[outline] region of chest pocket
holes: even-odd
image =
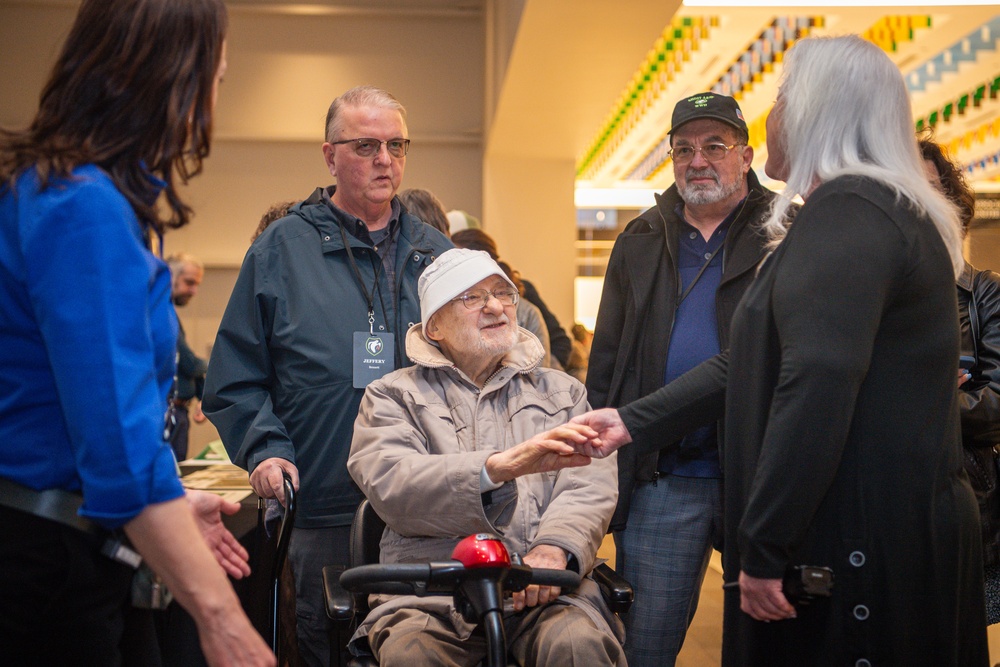
[[[561,390],[546,394],[538,391],[532,387],[526,387],[520,392],[508,397],[507,406],[507,419],[513,440],[512,444],[518,444],[537,434],[562,424],[570,419],[571,412],[576,403],[571,393],[567,390]]]
[[[463,405],[450,406],[440,401],[426,401],[422,395],[414,394],[413,409],[417,423],[421,424],[421,431],[426,434],[428,452],[434,454],[444,454],[459,451],[471,451],[473,447],[472,442],[471,415],[468,408]]]

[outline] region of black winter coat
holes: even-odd
[[[617,239],[609,261],[590,354],[587,376],[588,399],[593,408],[622,406],[662,388],[670,339],[679,293],[677,258],[682,221],[676,216],[675,209],[681,200],[675,184],[657,198],[657,204],[629,223]],[[755,268],[764,256],[766,240],[759,230],[759,224],[768,213],[774,194],[761,185],[752,169],[747,174],[749,194],[727,233],[723,249],[723,276],[716,294],[716,317],[720,348],[728,348],[730,323],[734,309],[754,277]],[[614,531],[626,527],[632,492],[637,482],[650,481],[655,473],[659,449],[678,444],[680,438],[666,439],[655,433],[637,438],[636,444],[619,451],[619,501],[611,526]]]

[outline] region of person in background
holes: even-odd
[[[733,322],[728,359],[712,358],[653,394],[617,410],[602,410],[574,420],[599,430],[599,437],[579,450],[598,457],[650,431],[669,435],[724,412],[727,424],[722,449],[725,501],[723,665],[802,665],[883,664],[945,666],[988,665],[981,539],[975,498],[963,468],[957,380],[959,333],[954,281],[964,267],[958,211],[927,180],[913,133],[909,97],[899,69],[880,48],[856,36],[801,39],[788,53],[776,103],[767,120],[767,175],[787,183],[786,198],[778,198],[764,229],[777,245],[744,296]],[[834,574],[829,596],[793,606],[782,581],[800,566],[828,567]],[[806,201],[788,229],[785,214],[795,194]]]
[[[523,301],[536,307],[541,315],[548,333],[549,349],[553,366],[561,370],[565,368],[568,363],[572,345],[569,337],[554,314],[550,311],[545,303],[541,298],[536,287],[517,272],[518,279],[523,289]],[[452,240],[456,246],[487,252],[496,262],[500,259],[495,241],[485,232],[478,228],[468,228],[457,232],[453,231]]]
[[[274,665],[274,657],[252,627],[225,575],[203,538],[179,480],[172,451],[163,438],[165,403],[173,377],[177,326],[168,267],[148,249],[166,228],[185,225],[192,214],[175,187],[199,172],[210,147],[211,121],[219,84],[226,69],[227,12],[221,0],[83,0],[42,93],[38,111],[26,131],[0,130],[0,322],[0,531],[0,644],[3,662],[14,665],[119,665],[122,619],[136,560],[121,542],[126,538],[196,621],[203,651],[210,665]],[[218,522],[217,503],[198,518]]]
[[[446,236],[450,236],[449,223],[441,203],[433,193],[425,189],[411,188],[402,191],[399,195],[402,205],[413,215],[436,229]]]
[[[290,208],[297,203],[297,200],[286,200],[288,201],[276,202],[269,207],[262,216],[255,231],[251,237],[251,243],[259,237],[263,231],[275,221],[286,216]]]
[[[193,352],[187,342],[184,328],[178,317],[177,358],[175,382],[168,399],[168,426],[170,433],[168,440],[179,462],[188,457],[190,423],[189,418],[189,405],[195,401],[194,412],[191,416],[197,424],[206,420],[200,405],[204,387],[204,379],[208,363]],[[175,307],[185,307],[196,294],[204,276],[204,267],[200,260],[187,252],[170,255],[166,260],[172,275],[172,300]]]
[[[562,423],[587,409],[585,387],[564,373],[537,367],[543,350],[534,336],[516,325],[515,309],[520,297],[511,281],[485,252],[454,248],[441,255],[420,278],[421,323],[409,328],[406,347],[414,365],[386,376],[368,386],[357,417],[348,468],[386,526],[380,557],[383,563],[446,560],[465,535],[487,532],[502,535],[508,549],[521,555],[526,565],[590,573],[616,501],[615,459],[594,460],[574,454],[571,446],[597,434],[587,428]],[[559,588],[534,585],[514,594],[504,613],[512,656],[522,665],[624,665],[619,624],[607,608],[594,581],[585,577],[576,591],[561,596]],[[475,665],[486,655],[485,636],[463,620],[449,597],[377,596],[354,640],[365,638],[382,665]]]
[[[761,229],[775,195],[761,185],[751,166],[754,150],[748,144],[748,130],[738,103],[732,97],[702,92],[679,101],[673,111],[669,133],[675,183],[658,197],[656,205],[631,221],[616,241],[610,259],[587,367],[588,398],[594,407],[621,406],[652,392],[730,346],[730,322],[741,297],[751,283],[767,249]],[[716,423],[709,423],[677,439],[649,433],[648,452],[640,456],[636,447],[621,452],[619,470],[619,503],[613,523],[618,570],[635,586],[636,599],[625,619],[628,640],[625,651],[632,667],[673,665],[695,613],[712,550],[722,548],[722,479]]]
[[[565,371],[579,380],[585,383],[589,362],[589,357],[593,335],[585,326],[579,323],[575,323],[572,328],[572,348],[569,362]]]
[[[300,658],[308,665],[328,665],[331,647],[322,588],[322,567],[347,563],[350,524],[362,496],[348,475],[346,465],[354,423],[365,385],[380,375],[409,364],[402,334],[421,317],[416,288],[417,278],[436,256],[453,246],[445,236],[405,211],[396,194],[402,180],[409,146],[404,106],[388,92],[369,85],[350,89],[332,102],[327,115],[321,154],[336,186],[320,187],[263,231],[247,252],[219,330],[209,364],[203,410],[217,428],[233,462],[249,471],[252,488],[262,497],[284,501],[283,475],[287,474],[298,491],[298,507],[287,560],[295,581],[298,648]]]
[[[550,343],[548,331],[540,310],[524,298],[519,298],[516,308],[516,316],[518,325],[524,328],[536,336],[543,347],[544,352],[540,366],[547,368],[552,368],[552,361]],[[523,297],[525,288],[519,273],[503,261],[494,259],[503,271],[508,279],[512,282],[518,291],[519,297]]]
[[[959,400],[964,461],[964,467],[978,501],[982,536],[986,611],[988,624],[1000,623],[1000,483],[998,479],[996,446],[1000,441],[1000,275],[992,271],[976,269],[966,261],[957,281],[962,354],[973,361],[959,366],[960,382]],[[964,236],[967,234],[975,212],[975,196],[959,169],[944,153],[941,147],[929,138],[921,138],[918,143],[928,177],[958,207]]]

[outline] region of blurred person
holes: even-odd
[[[761,231],[775,195],[761,185],[751,166],[754,152],[740,106],[732,97],[705,92],[678,101],[673,111],[669,133],[675,183],[656,198],[656,204],[631,222],[618,237],[610,257],[587,368],[588,398],[595,407],[623,405],[653,392],[731,345],[730,324],[740,299],[753,280],[768,241]],[[625,619],[628,640],[625,651],[632,667],[673,665],[698,606],[702,585],[713,548],[722,550],[722,483],[717,424],[707,423],[678,439],[649,433],[649,443],[620,452],[619,503],[612,526],[615,535],[617,568],[636,590],[636,599]]]
[[[556,368],[563,370],[568,363],[572,345],[569,337],[555,316],[547,306],[540,296],[537,289],[533,284],[518,273],[520,284],[523,288],[522,292],[523,300],[537,307],[541,314],[548,332],[551,359],[557,364]],[[499,261],[499,254],[495,241],[485,232],[478,228],[468,228],[452,233],[452,242],[458,247],[486,251],[495,261]]]
[[[210,360],[203,409],[217,428],[233,462],[249,471],[251,485],[260,496],[284,501],[283,472],[298,491],[296,520],[287,560],[295,581],[298,651],[306,665],[328,665],[330,651],[321,572],[325,565],[347,564],[350,524],[362,496],[345,469],[356,415],[366,385],[381,375],[409,364],[402,334],[420,318],[416,279],[437,255],[453,246],[444,235],[406,212],[396,194],[402,180],[410,142],[403,107],[390,93],[370,85],[348,90],[332,102],[327,114],[322,155],[336,186],[320,187],[265,229],[249,248],[222,320]]]
[[[251,242],[255,241],[268,226],[277,220],[286,216],[290,208],[297,203],[297,200],[288,200],[286,201],[276,202],[267,209],[262,216],[255,231],[251,237]]]
[[[446,218],[448,222],[450,235],[460,231],[470,229],[478,229],[482,227],[479,219],[462,210],[454,209],[446,213]]]
[[[433,227],[446,236],[450,235],[449,223],[442,205],[435,195],[426,189],[412,188],[401,191],[399,195],[401,203],[408,211],[419,219]]]
[[[347,467],[386,525],[380,559],[385,563],[447,560],[459,541],[468,535],[486,532],[501,535],[507,547],[532,567],[574,570],[586,576],[596,564],[596,555],[615,505],[615,459],[592,460],[575,454],[570,444],[596,435],[590,428],[563,424],[570,416],[587,411],[585,387],[562,372],[537,367],[543,349],[534,336],[516,325],[515,310],[519,298],[514,284],[485,252],[456,248],[441,255],[423,274],[419,284],[422,318],[407,332],[407,351],[415,364],[369,384],[361,405]],[[523,665],[624,665],[618,623],[605,604],[594,581],[585,577],[576,591],[561,596],[559,588],[534,585],[514,594],[503,610],[512,654]],[[474,665],[486,656],[485,636],[461,618],[450,597],[374,596],[373,608],[354,637],[367,638],[381,665]]]
[[[173,376],[177,326],[168,267],[148,249],[166,228],[186,225],[192,213],[176,191],[176,182],[198,174],[209,151],[212,115],[219,85],[226,68],[227,12],[220,0],[84,0],[41,95],[38,112],[26,131],[0,130],[0,354],[0,524],[0,644],[6,664],[119,664],[122,616],[137,560],[121,543],[125,537],[195,619],[205,657],[211,665],[274,665],[274,657],[253,629],[213,552],[233,547],[218,518],[232,507],[195,493],[185,501],[171,449],[163,438],[165,404]],[[166,212],[155,206],[162,193]]]
[[[1000,487],[996,446],[1000,440],[1000,275],[992,271],[976,269],[966,261],[957,281],[962,355],[974,360],[971,365],[959,365],[960,387],[959,397],[964,465],[978,503],[982,538],[986,610],[988,624],[1000,623]],[[921,138],[918,143],[928,177],[958,208],[965,237],[975,213],[975,196],[958,167],[944,153],[941,147],[929,138]]]
[[[788,53],[776,103],[767,120],[767,175],[787,182],[786,197],[801,195],[805,202],[788,231],[784,216],[791,199],[778,198],[765,227],[777,246],[744,297],[734,318],[729,356],[715,357],[650,396],[617,410],[602,410],[576,420],[600,431],[600,438],[580,450],[598,457],[647,432],[669,433],[724,412],[727,420],[722,456],[725,479],[725,512],[723,665],[987,665],[981,538],[976,501],[963,467],[958,393],[955,389],[960,345],[954,279],[962,274],[961,227],[956,209],[926,179],[913,133],[909,97],[899,69],[878,47],[855,36],[800,40]],[[802,565],[830,567],[834,577],[830,596],[793,607],[781,583],[789,568]]]
[[[190,418],[199,423],[206,421],[200,405],[204,387],[204,379],[208,363],[193,352],[187,342],[184,328],[178,316],[177,354],[174,384],[168,399],[167,420],[170,433],[168,439],[177,461],[188,459]],[[204,267],[201,261],[189,253],[178,253],[170,256],[166,260],[171,272],[172,300],[175,307],[185,307],[196,294],[204,276]],[[194,402],[194,414],[189,416],[189,407]]]
[[[518,325],[526,329],[538,338],[543,347],[544,352],[542,358],[541,367],[552,368],[550,343],[547,328],[540,310],[525,299],[519,298],[516,307],[516,316]],[[507,263],[499,260],[495,260],[506,276],[514,285],[518,291],[519,297],[523,297],[524,291],[524,286],[519,274]]]

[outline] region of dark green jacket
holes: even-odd
[[[296,526],[305,527],[348,525],[362,496],[347,474],[346,462],[352,440],[353,426],[364,390],[353,388],[352,334],[368,330],[367,302],[352,270],[336,219],[317,189],[310,198],[296,206],[262,233],[248,251],[222,321],[209,364],[203,410],[217,428],[233,462],[251,472],[266,458],[279,457],[295,463],[301,475]],[[375,331],[390,331],[395,337],[396,368],[409,364],[403,348],[406,329],[420,320],[416,279],[437,255],[453,246],[447,238],[402,209],[396,249],[396,290],[390,290],[385,271],[379,272],[379,293],[374,300]],[[367,289],[371,291],[380,259],[371,246],[347,234],[350,247]]]

